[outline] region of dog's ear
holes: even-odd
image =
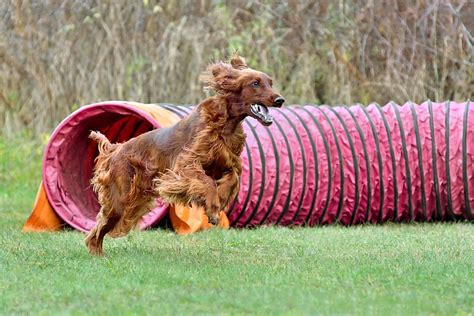
[[[233,68],[240,70],[247,68],[249,67],[247,65],[244,58],[240,56],[236,55],[233,57],[232,57],[230,62]]]
[[[213,89],[219,93],[226,93],[238,90],[239,86],[237,79],[239,76],[239,71],[235,69],[229,64],[222,62],[216,62],[218,63],[211,64],[206,71],[201,74],[200,79],[207,87]]]

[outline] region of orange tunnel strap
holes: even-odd
[[[43,182],[41,182],[39,186],[38,191],[33,208],[32,212],[27,220],[24,225],[22,230],[25,232],[29,232],[34,231],[38,232],[53,231],[60,231],[64,223],[63,222],[54,211],[50,204],[48,200],[43,186]]]
[[[189,207],[181,205],[174,205],[176,206],[171,206],[169,212],[172,225],[176,233],[182,235],[190,234],[201,230],[205,230],[210,228],[214,226],[208,222],[208,218],[205,213],[203,208],[194,207]],[[221,211],[219,227],[227,229],[229,228],[229,221],[225,213]]]

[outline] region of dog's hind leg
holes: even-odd
[[[112,230],[120,219],[120,217],[114,215],[113,212],[108,213],[113,215],[109,217],[103,215],[102,209],[97,218],[97,222],[95,227],[90,231],[85,240],[85,243],[89,251],[92,255],[101,256],[103,255],[103,240],[106,234]]]

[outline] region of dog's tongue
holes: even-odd
[[[269,113],[268,108],[259,104],[255,104],[251,106],[251,111],[260,122],[265,125],[271,125],[273,122],[273,118]]]

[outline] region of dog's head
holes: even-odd
[[[201,79],[207,86],[228,99],[228,105],[227,114],[232,117],[237,117],[242,118],[250,116],[256,119],[262,124],[267,126],[273,124],[273,118],[269,113],[268,107],[281,107],[285,101],[283,97],[276,91],[272,87],[272,79],[265,73],[249,68],[243,58],[239,56],[234,56],[230,61],[230,63],[218,62],[210,65],[205,73],[201,74]]]

